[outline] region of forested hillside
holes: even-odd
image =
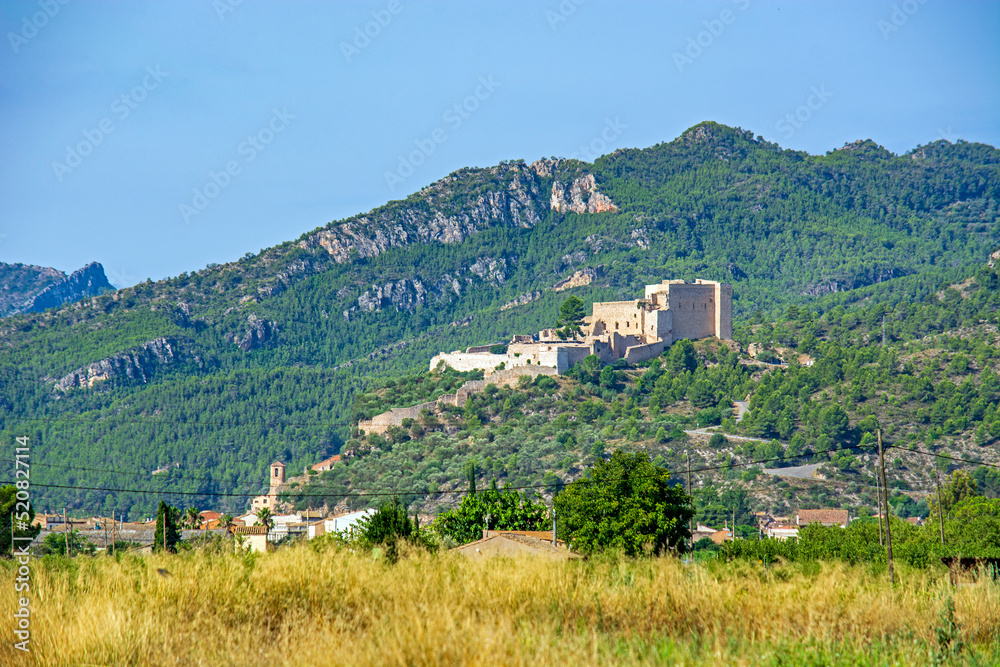
[[[466,491],[472,474],[483,488],[490,480],[547,497],[614,449],[646,452],[684,484],[690,455],[699,520],[713,526],[732,516],[741,524],[754,525],[753,510],[781,515],[808,507],[848,507],[856,517],[875,508],[876,431],[881,429],[889,455],[890,503],[901,516],[927,516],[926,495],[934,489],[935,477],[957,470],[969,471],[988,497],[1000,496],[1000,275],[986,268],[973,277],[919,304],[845,309],[839,305],[823,314],[793,305],[777,323],[744,325],[733,341],[680,341],[657,359],[637,367],[601,366],[593,356],[563,377],[523,377],[517,388],[490,386],[458,408],[443,403],[383,435],[355,433],[346,446],[347,459],[329,471],[297,480],[286,497],[298,506],[358,508],[395,495],[429,513],[451,505]],[[415,405],[465,378],[448,369],[393,379],[355,399],[358,411],[369,415],[399,404]],[[794,480],[763,474],[763,469],[819,463],[820,480]],[[746,397],[750,410],[737,424],[732,405]],[[745,352],[754,348],[757,361]]]
[[[944,284],[970,277],[1000,242],[996,209],[1000,172],[997,149],[977,144],[938,142],[897,157],[866,140],[818,157],[781,149],[741,130],[704,122],[668,144],[612,153],[591,164],[562,160],[505,163],[492,168],[460,170],[406,198],[239,260],[38,313],[0,319],[0,424],[3,441],[31,437],[37,483],[92,489],[47,488],[38,501],[93,512],[127,511],[133,516],[153,510],[147,491],[173,490],[202,495],[179,497],[174,502],[237,510],[262,486],[267,463],[280,458],[295,472],[337,451],[349,440],[354,397],[393,378],[424,369],[437,351],[499,341],[552,324],[565,295],[549,288],[580,270],[589,279],[571,292],[586,301],[631,298],[646,284],[669,278],[705,278],[732,282],[736,325],[779,319],[791,305],[811,313],[814,340],[859,330],[848,321],[881,310],[891,313],[934,296]],[[750,388],[743,379],[717,394]],[[385,489],[395,471],[373,477]],[[802,332],[791,325],[782,325],[793,338]],[[179,464],[154,477],[151,471]],[[765,336],[758,327],[745,336]]]

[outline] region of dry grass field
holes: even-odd
[[[300,545],[258,557],[196,551],[175,555],[32,560],[31,655],[13,650],[14,570],[11,561],[0,563],[1,664],[72,665],[640,665],[861,665],[960,664],[993,665],[1000,663],[1000,585],[984,582],[953,588],[944,572],[904,569],[892,588],[883,576],[864,568],[831,564],[770,567],[734,564],[685,565],[672,558],[640,560],[604,558],[572,562],[550,562],[534,559],[470,561],[453,554],[406,553],[395,565],[366,553]],[[948,599],[955,607],[949,624]]]

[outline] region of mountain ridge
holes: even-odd
[[[258,489],[260,468],[278,457],[299,469],[318,455],[335,453],[349,437],[352,397],[373,383],[423,366],[436,352],[501,340],[551,325],[565,294],[548,289],[564,280],[585,303],[629,298],[639,286],[669,278],[705,278],[734,284],[734,321],[781,312],[791,304],[824,311],[841,306],[918,301],[981,264],[1000,241],[995,203],[1000,197],[1000,161],[995,147],[938,142],[898,157],[866,144],[816,157],[783,149],[743,130],[706,122],[649,149],[620,149],[589,164],[573,160],[512,161],[485,168],[463,168],[411,195],[228,263],[0,320],[0,433],[13,436],[29,426],[52,445],[44,456],[89,466],[106,459],[153,471],[168,462],[227,474],[238,486],[178,483],[186,491]],[[154,353],[163,339],[177,351],[166,364]],[[144,502],[140,494],[123,494],[138,507]],[[71,505],[82,501],[67,493],[57,497]],[[115,479],[96,479],[110,489]]]

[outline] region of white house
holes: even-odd
[[[375,509],[370,508],[361,511],[350,513],[327,519],[320,524],[320,522],[308,525],[308,538],[312,539],[326,533],[335,532],[343,533],[349,537],[360,520],[375,513]]]

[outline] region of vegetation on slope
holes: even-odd
[[[951,288],[922,304],[846,309],[839,305],[822,316],[794,307],[776,324],[748,326],[736,333],[742,344],[789,357],[791,364],[759,363],[715,340],[677,342],[659,358],[640,368],[603,367],[590,358],[565,377],[525,378],[515,387],[488,386],[461,407],[443,405],[381,435],[355,433],[345,446],[348,460],[292,489],[287,497],[298,506],[358,506],[372,501],[354,493],[396,494],[426,512],[455,501],[471,468],[483,483],[492,478],[510,486],[539,492],[545,498],[614,448],[647,452],[680,483],[691,455],[699,520],[714,526],[735,515],[738,525],[751,525],[754,509],[783,514],[800,507],[837,506],[868,515],[875,506],[875,432],[881,428],[889,452],[891,505],[900,516],[927,515],[926,493],[933,488],[935,471],[946,474],[960,467],[973,470],[980,489],[992,498],[1000,494],[1000,471],[973,462],[1000,463],[995,447],[1000,393],[1000,346],[995,323],[1000,307],[995,271],[984,270],[964,285],[964,295]],[[794,482],[762,474],[762,467],[819,463],[828,482]],[[445,380],[434,372],[385,384],[383,395],[397,397],[420,387],[432,388]],[[737,425],[731,405],[749,396],[750,413]],[[378,406],[376,394],[367,394],[364,404],[370,413],[397,403],[395,399]],[[881,317],[886,314],[886,346],[881,343]],[[714,435],[694,431],[713,424],[719,427]]]
[[[407,198],[231,263],[140,285],[51,311],[0,319],[0,437],[31,436],[44,482],[95,490],[47,489],[46,501],[92,512],[123,511],[134,517],[153,512],[156,499],[147,492],[255,493],[268,462],[279,458],[296,471],[334,452],[349,438],[354,396],[390,378],[422,368],[435,352],[491,342],[551,325],[564,296],[547,289],[580,268],[593,269],[595,281],[574,291],[585,303],[634,296],[643,284],[670,278],[706,278],[733,281],[737,323],[761,311],[761,322],[795,304],[821,313],[864,300],[892,311],[934,294],[943,282],[966,277],[1000,241],[995,209],[998,175],[997,149],[976,144],[939,142],[896,157],[866,141],[817,157],[780,149],[738,130],[706,122],[665,145],[613,153],[591,165],[563,160],[545,175],[518,161],[486,169],[462,170]],[[593,215],[553,211],[548,205],[552,183],[590,173],[619,209]],[[59,380],[102,359],[134,368],[80,389],[53,389]],[[137,348],[161,336],[175,342],[175,357],[134,369]],[[235,511],[246,498],[204,495],[199,502]],[[442,218],[457,236],[421,239]],[[169,484],[151,472],[179,462]],[[537,297],[526,305],[500,310],[519,297]],[[105,470],[131,470],[127,479]]]

